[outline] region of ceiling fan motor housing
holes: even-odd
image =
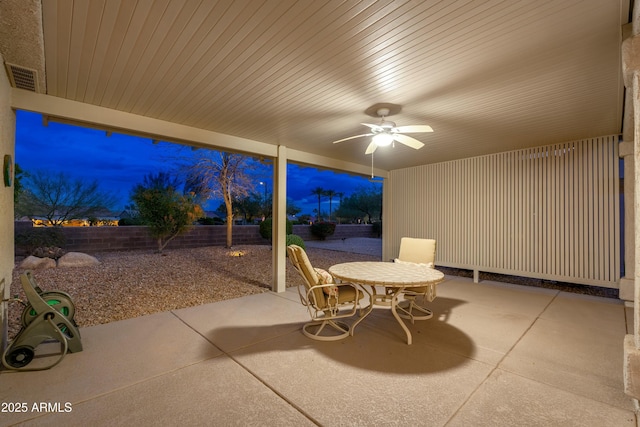
[[[396,128],[396,124],[393,122],[384,120],[389,113],[391,111],[387,108],[381,108],[376,111],[378,115],[381,119],[381,123],[378,125],[380,129],[372,129],[372,133],[378,133],[382,132],[387,133],[392,133],[394,128]]]

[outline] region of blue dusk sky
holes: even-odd
[[[72,178],[91,181],[98,180],[101,190],[115,195],[119,201],[114,211],[122,210],[129,203],[130,192],[136,184],[141,183],[145,175],[162,171],[174,172],[177,159],[192,156],[193,150],[189,147],[161,141],[155,145],[150,139],[115,133],[108,136],[105,131],[51,122],[44,127],[41,114],[17,111],[15,162],[26,172],[41,170],[56,172],[63,171]],[[349,195],[359,187],[374,185],[365,177],[289,164],[287,174],[287,197],[302,209],[301,214],[312,214],[317,207],[317,196],[311,194],[311,190],[320,187]],[[264,188],[259,182],[267,182],[267,192],[272,192],[272,173],[270,165],[262,165],[256,160],[258,167],[254,191],[263,194]],[[222,201],[214,200],[207,205],[205,210],[215,210]],[[328,211],[329,199],[323,198],[322,211]],[[332,201],[334,210],[339,204],[337,198]]]

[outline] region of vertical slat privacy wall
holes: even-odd
[[[610,136],[509,152],[394,171],[390,175],[385,203],[385,257],[396,257],[402,236],[433,238],[437,239],[437,265],[617,288],[620,275],[620,233],[618,171],[618,136]]]

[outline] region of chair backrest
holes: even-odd
[[[436,240],[432,239],[428,239],[403,237],[401,241],[398,259],[401,261],[434,265],[435,261],[436,244]]]
[[[307,291],[305,294],[314,286],[320,284],[320,278],[312,266],[304,249],[297,245],[291,245],[287,246],[287,251],[291,262],[295,268],[304,280],[305,287]],[[306,301],[320,308],[326,305],[325,295],[321,288],[317,288],[312,291],[316,301]]]

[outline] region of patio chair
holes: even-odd
[[[415,320],[425,320],[430,319],[433,315],[432,311],[416,303],[417,297],[422,297],[423,301],[432,302],[436,297],[436,284],[423,287],[404,289],[402,292],[405,300],[400,302],[397,307],[397,311],[399,316],[406,319],[410,319],[413,324]],[[393,261],[401,263],[404,262],[422,264],[429,268],[434,268],[436,245],[436,240],[432,239],[427,239],[404,237],[401,240],[400,248],[398,257]],[[387,294],[392,294],[398,291],[398,288],[386,288]]]
[[[324,270],[313,268],[304,249],[297,245],[288,245],[287,250],[290,261],[303,279],[304,287],[298,286],[299,295],[302,304],[307,307],[312,321],[304,325],[302,329],[304,335],[315,340],[328,341],[340,340],[349,336],[362,318],[355,322],[351,327],[347,324],[337,320],[355,315],[359,306],[359,301],[365,294],[352,284],[336,284],[330,274]]]

